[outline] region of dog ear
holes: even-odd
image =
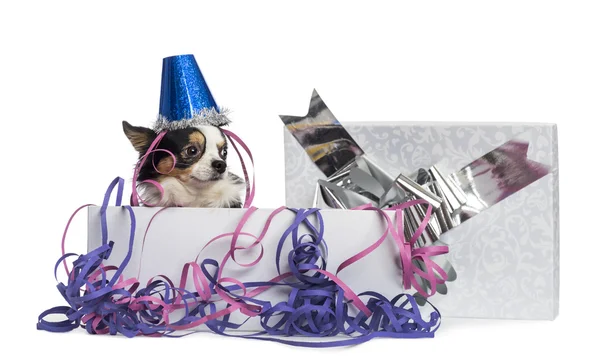
[[[151,129],[143,127],[139,127],[133,126],[126,121],[122,121],[123,129],[124,133],[131,143],[135,150],[141,153],[145,153],[156,136],[156,133]]]

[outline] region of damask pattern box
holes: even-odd
[[[530,179],[521,188],[511,191],[510,181],[529,178],[523,173],[517,176],[504,176],[501,168],[488,168],[484,162],[477,175],[488,176],[494,187],[484,192],[483,201],[493,195],[496,202],[453,229],[442,234],[439,239],[449,247],[448,259],[456,274],[456,279],[446,284],[446,290],[428,298],[447,317],[551,320],[557,316],[559,305],[559,193],[557,128],[555,124],[533,123],[516,123],[372,122],[342,122],[350,138],[374,164],[392,176],[415,176],[419,171],[433,167],[446,172],[463,171],[475,172],[477,168],[465,169],[476,161],[501,164],[506,162],[493,160],[494,154],[503,148],[523,149],[528,162],[543,167],[546,172]],[[286,126],[284,130],[286,205],[290,207],[305,207],[336,208],[325,203],[319,188],[325,186],[327,177],[302,146],[293,130]],[[349,226],[348,229],[369,229],[369,226]],[[468,182],[464,182],[465,190],[469,188]]]

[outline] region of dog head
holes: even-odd
[[[190,127],[177,130],[168,131],[157,146],[158,151],[151,154],[146,162],[147,166],[142,166],[142,170],[148,175],[140,177],[156,178],[161,175],[175,177],[186,182],[194,180],[200,183],[214,181],[224,178],[227,171],[227,158],[228,148],[227,141],[221,130],[216,127],[208,126]],[[123,131],[141,157],[147,152],[150,146],[157,136],[156,132],[149,128],[132,126],[126,120],[123,124]],[[148,169],[143,167],[153,167]],[[174,156],[176,160],[172,161]]]
[[[150,179],[161,183],[164,187],[170,184],[174,189],[171,194],[177,194],[182,195],[194,190],[196,196],[189,196],[188,201],[202,193],[215,195],[215,186],[220,186],[220,190],[229,185],[237,185],[244,184],[242,180],[228,171],[227,159],[228,155],[228,145],[226,137],[220,129],[214,126],[206,125],[199,126],[182,128],[168,131],[149,155],[143,165],[139,167],[138,181]],[[124,120],[123,125],[123,131],[141,158],[145,155],[158,134],[152,129],[132,125]],[[217,199],[222,199],[221,195],[213,197]],[[231,206],[230,200],[224,206]],[[177,190],[172,186],[183,187]],[[174,196],[180,199],[185,197],[179,196]]]

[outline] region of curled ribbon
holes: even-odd
[[[179,330],[187,330],[204,324],[213,332],[223,335],[273,341],[292,345],[323,347],[358,344],[376,337],[432,337],[439,326],[440,316],[435,306],[429,321],[424,320],[414,298],[406,293],[389,300],[374,292],[364,292],[357,295],[334,274],[326,270],[327,247],[323,239],[323,221],[318,209],[298,210],[281,207],[272,213],[258,238],[241,230],[256,208],[249,208],[233,233],[220,235],[207,243],[205,247],[224,237],[231,237],[229,251],[220,263],[207,257],[200,265],[195,261],[184,265],[180,282],[177,286],[165,276],[154,277],[145,288],[134,278],[124,279],[122,273],[131,257],[136,226],[135,216],[130,206],[122,206],[129,211],[131,225],[128,254],[118,267],[102,265],[110,255],[114,242],[108,240],[106,211],[112,190],[118,185],[116,206],[120,206],[123,182],[119,177],[108,187],[101,210],[102,243],[100,247],[76,258],[71,271],[66,270],[69,283],[56,286],[69,305],[45,310],[38,319],[38,329],[55,332],[66,332],[82,326],[91,334],[121,334],[128,337],[141,335],[154,336],[182,336],[172,334]],[[295,215],[294,223],[283,233],[277,248],[278,276],[266,282],[242,282],[232,277],[223,277],[223,268],[230,259],[243,266],[251,267],[261,260],[263,248],[261,243],[273,218],[284,210],[293,211]],[[274,304],[254,298],[274,285],[284,285],[293,289],[287,301]],[[240,328],[249,318],[258,316],[265,331],[248,335],[231,335],[225,330]],[[276,336],[299,336],[319,337],[347,334],[348,339],[331,342],[303,342],[276,338]],[[258,258],[249,263],[236,262],[235,251],[259,248]],[[280,262],[284,244],[291,235],[292,248],[288,254],[288,272],[282,272]],[[230,323],[230,314],[238,311],[249,317],[242,323]],[[256,240],[246,248],[236,244],[240,236],[251,236]],[[44,320],[50,314],[64,314],[67,320],[56,322]],[[183,317],[171,323],[170,313],[184,309]],[[59,266],[75,254],[63,254],[55,266],[55,276]],[[191,274],[196,292],[184,289],[189,274]],[[312,233],[299,235],[300,225],[308,226]],[[312,225],[307,218],[316,215],[319,228]],[[350,306],[358,308],[358,313],[352,316]],[[366,304],[361,300],[362,296],[370,298]],[[225,304],[225,308],[218,308],[219,301]]]
[[[413,288],[423,297],[429,297],[435,294],[437,285],[442,284],[448,279],[448,274],[443,268],[432,260],[433,256],[447,254],[449,250],[447,246],[428,246],[416,248],[415,244],[417,240],[423,233],[429,221],[433,208],[424,200],[410,200],[410,201],[385,209],[380,209],[369,204],[356,207],[351,210],[373,210],[378,212],[387,223],[387,227],[381,237],[374,243],[355,255],[340,264],[336,274],[347,267],[366,256],[383,243],[389,232],[397,245],[403,276],[403,285],[406,290]],[[404,210],[419,203],[428,205],[425,217],[409,241],[406,241],[404,230]],[[396,211],[395,225],[391,220],[386,211]],[[422,279],[417,279],[415,275]],[[431,291],[427,291],[430,286]]]

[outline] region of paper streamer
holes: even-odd
[[[72,264],[66,284],[60,283],[56,286],[68,305],[48,309],[39,316],[37,329],[53,332],[67,332],[83,326],[89,334],[121,334],[127,337],[144,336],[182,336],[196,332],[179,332],[204,325],[217,334],[250,339],[274,341],[294,346],[325,347],[359,344],[376,337],[415,338],[433,337],[441,322],[439,311],[434,307],[429,319],[425,319],[414,298],[406,293],[389,299],[375,292],[364,292],[357,295],[334,274],[326,270],[327,245],[323,239],[323,221],[318,209],[277,209],[270,218],[261,234],[249,248],[259,247],[271,220],[283,210],[296,212],[295,221],[282,236],[277,247],[278,257],[284,256],[287,241],[291,240],[291,247],[287,252],[287,272],[283,272],[278,258],[279,276],[264,282],[241,282],[231,277],[222,277],[222,269],[230,259],[235,261],[235,251],[243,248],[235,244],[240,235],[252,235],[241,230],[256,209],[250,207],[235,232],[220,237],[231,236],[231,249],[221,262],[208,258],[199,264],[194,261],[183,266],[181,282],[176,286],[169,277],[159,276],[152,280],[144,287],[134,278],[125,279],[121,274],[131,258],[136,226],[135,214],[130,206],[121,206],[129,211],[131,226],[128,254],[118,267],[104,265],[115,243],[109,239],[106,211],[112,191],[117,187],[117,207],[121,203],[124,180],[117,178],[109,186],[101,208],[102,246],[78,257]],[[244,323],[232,323],[229,315],[237,310],[250,318],[258,316],[265,331],[243,335],[229,333],[242,327]],[[259,300],[257,296],[274,285],[285,285],[292,289],[287,301],[273,303]],[[299,336],[311,338],[342,336],[339,340],[315,342],[290,339]],[[186,278],[191,273],[196,291],[185,290]],[[76,254],[64,254],[55,265],[55,276],[60,265]],[[61,321],[47,321],[46,316],[60,314],[67,317]],[[171,323],[170,314],[182,310],[184,315]],[[308,226],[312,233],[299,235],[299,226]],[[313,215],[317,217],[318,225],[313,227],[308,218]],[[225,303],[225,308],[218,308],[218,303]]]

